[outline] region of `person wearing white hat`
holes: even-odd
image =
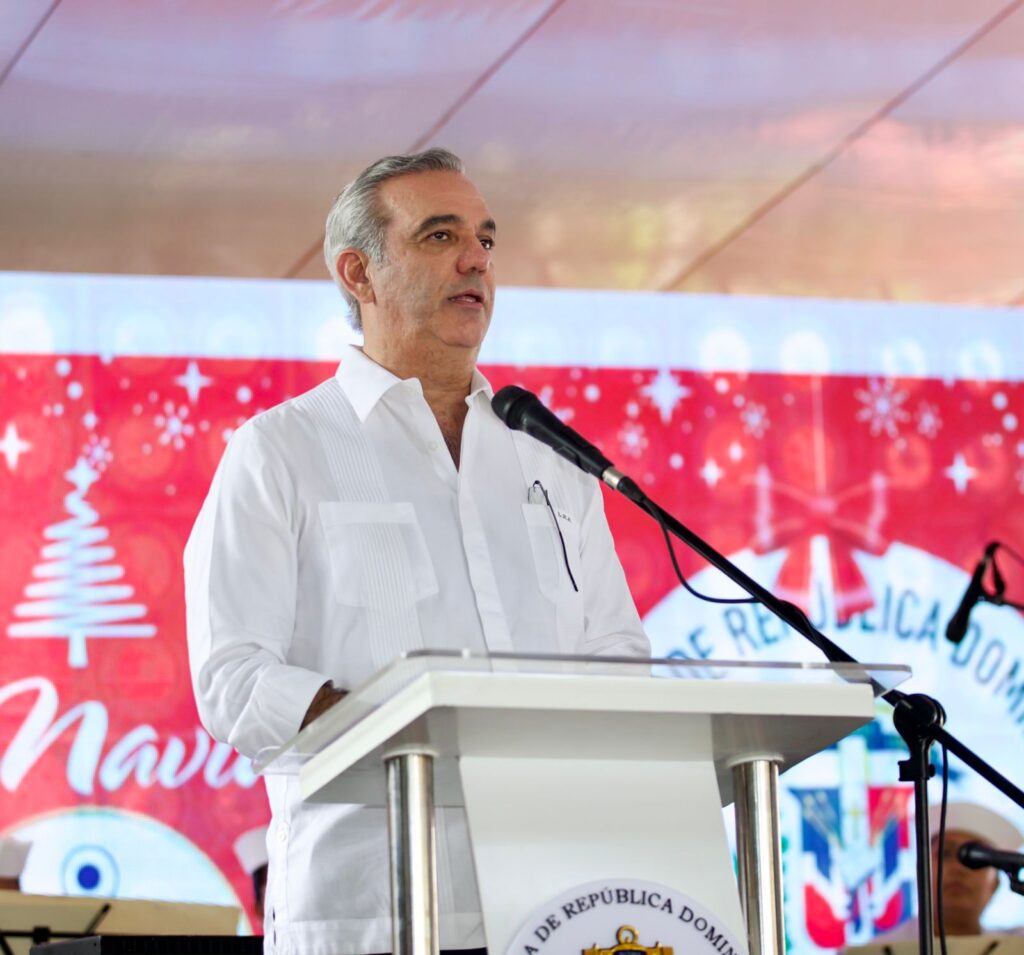
[[[980,805],[967,802],[948,803],[943,851],[942,893],[945,931],[949,935],[982,935],[981,917],[998,887],[998,874],[994,868],[969,869],[959,861],[958,850],[966,843],[979,842],[994,848],[1013,851],[1024,841],[1024,837],[1014,825],[997,813]],[[932,806],[929,816],[932,837],[933,885],[937,876],[940,807]]]
[[[958,850],[966,843],[979,842],[996,849],[1014,851],[1024,840],[1024,836],[1013,824],[997,813],[979,804],[967,802],[950,802],[947,807],[942,863],[942,913],[946,936],[967,936],[984,934],[986,930],[981,925],[982,915],[998,888],[998,874],[994,868],[969,869],[959,861]],[[940,806],[934,805],[929,810],[929,826],[931,837],[933,895],[935,918],[934,932],[938,935],[938,852],[940,817]],[[875,937],[875,943],[917,939],[919,922],[915,916],[893,930]],[[998,929],[999,934],[1024,934],[1024,928]]]
[[[242,833],[234,842],[234,852],[243,870],[252,878],[254,897],[254,910],[261,925],[264,918],[264,900],[268,873],[267,826],[263,825]]]
[[[0,890],[21,891],[20,878],[23,871],[31,844],[11,837],[0,836]]]

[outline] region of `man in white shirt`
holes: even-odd
[[[493,310],[495,222],[455,155],[438,149],[374,163],[340,194],[327,219],[325,258],[364,335],[364,345],[347,350],[333,379],[247,422],[230,440],[185,552],[189,654],[200,717],[211,734],[250,756],[280,744],[404,651],[423,647],[499,651],[647,655],[649,648],[612,543],[597,483],[527,436],[507,429],[490,409],[491,388],[475,365]],[[267,778],[272,813],[265,929],[267,951],[319,955],[384,952],[391,949],[385,811],[356,806],[304,805],[291,778]],[[437,852],[441,944],[444,949],[472,949],[485,944],[464,812],[446,809],[438,814]]]

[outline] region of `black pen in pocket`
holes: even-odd
[[[528,491],[528,503],[541,503],[541,499],[545,503],[550,513],[558,535],[568,576],[575,592],[580,592],[571,569],[565,541],[557,515],[551,503],[547,490],[539,480],[535,480]]]

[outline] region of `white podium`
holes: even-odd
[[[749,938],[752,955],[784,953],[777,801],[777,773],[838,740],[874,717],[873,695],[902,681],[910,671],[899,666],[700,662],[612,658],[488,656],[422,650],[402,657],[317,720],[286,746],[257,760],[260,773],[297,773],[303,799],[389,807],[394,953],[426,955],[437,952],[433,806],[466,807],[489,953],[502,955],[526,918],[545,902],[572,886],[612,878],[646,880],[674,887],[715,913],[736,938]],[[739,888],[734,873],[721,808],[736,799]]]

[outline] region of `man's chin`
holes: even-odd
[[[968,893],[947,892],[944,888],[943,897],[943,908],[947,918],[956,921],[961,921],[967,918],[973,918],[979,915],[976,901],[973,901]]]
[[[464,319],[452,327],[447,328],[439,337],[447,347],[478,350],[482,345],[489,326],[489,318],[484,315],[478,318]]]

